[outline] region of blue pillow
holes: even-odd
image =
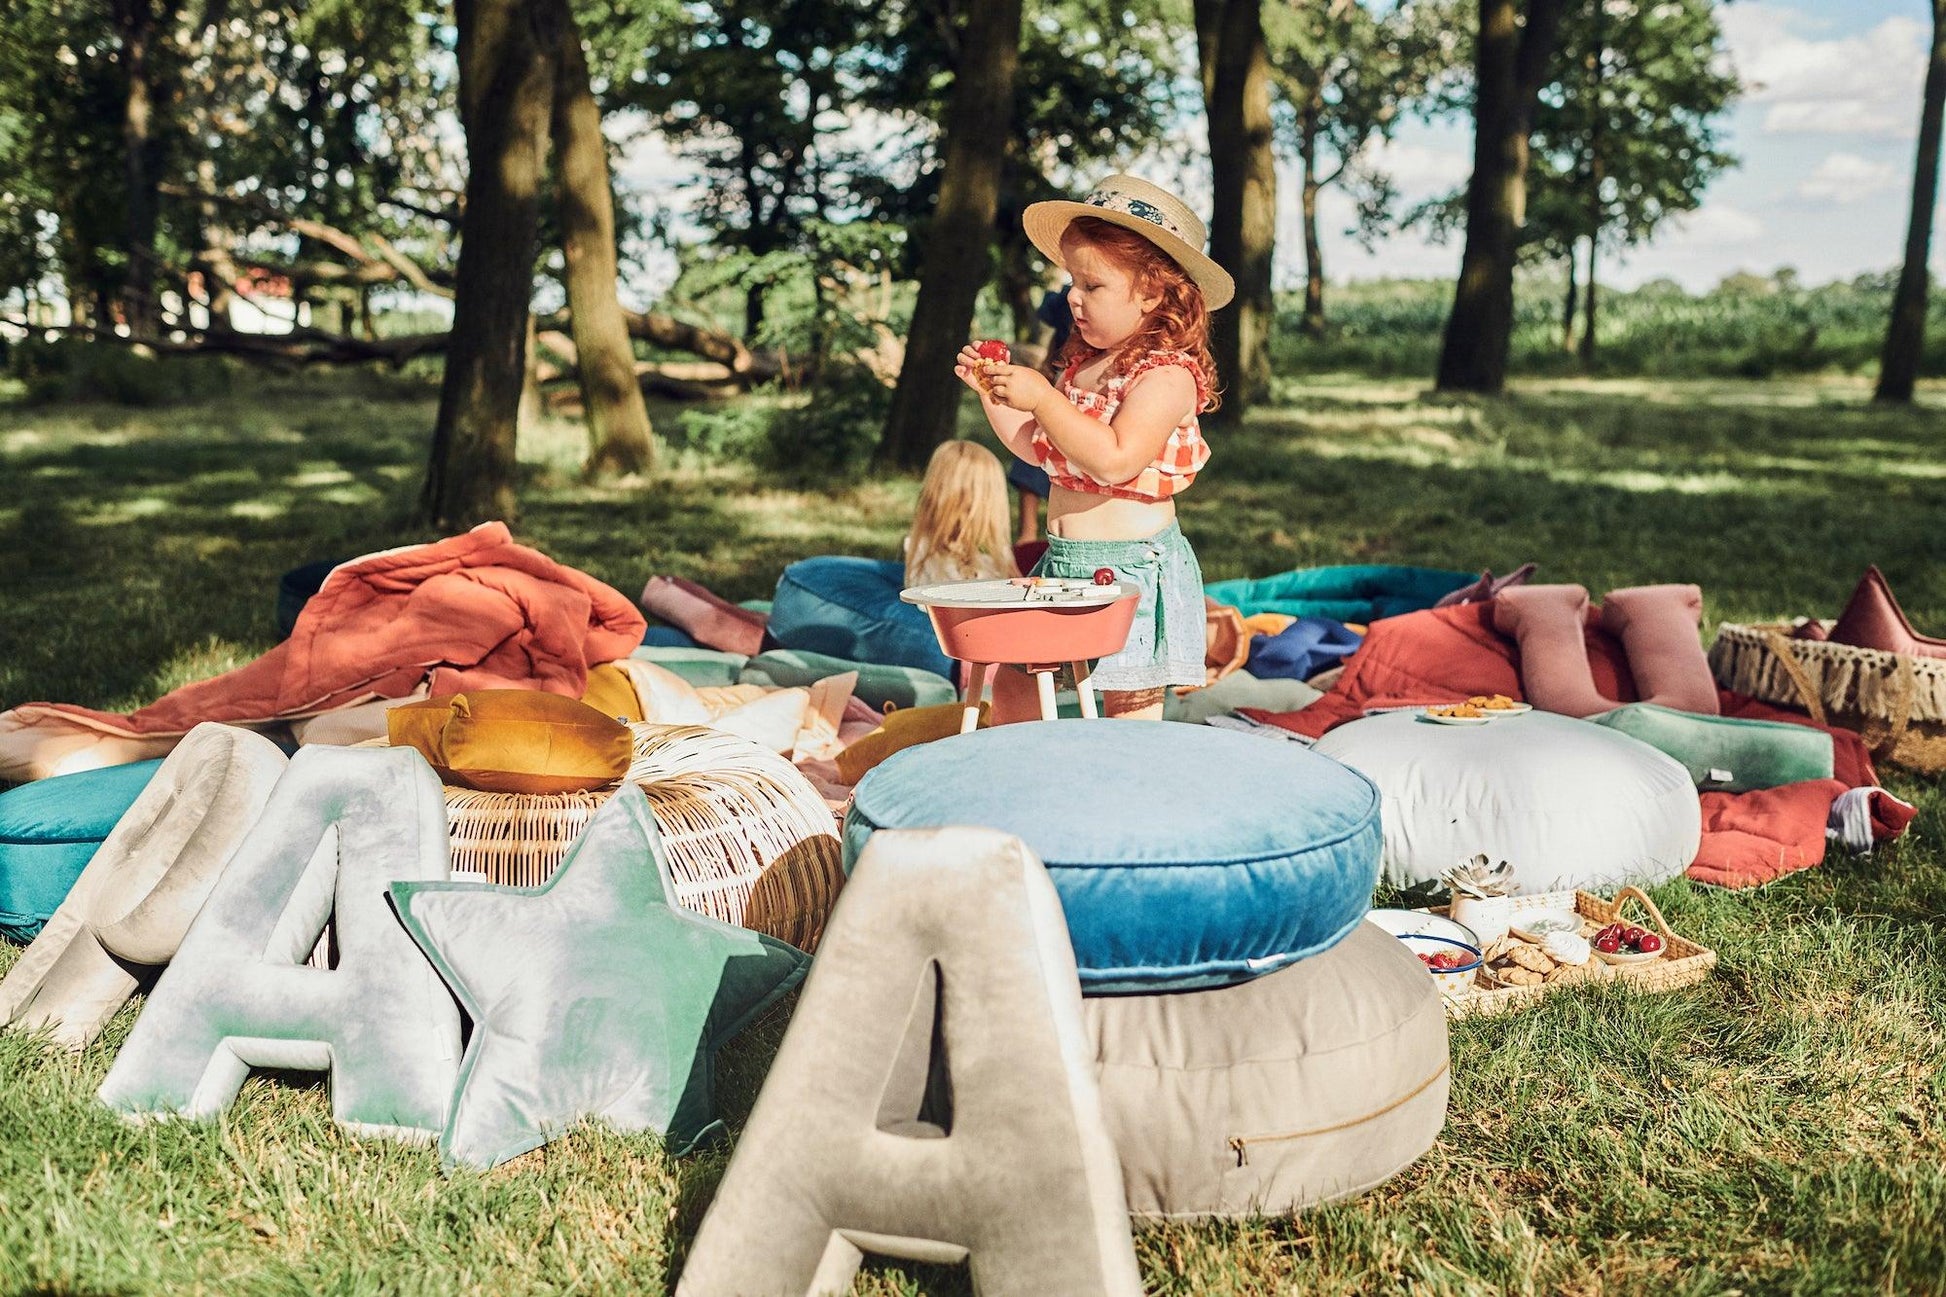
[[[675,627],[656,624],[650,624],[645,630],[642,647],[669,648],[700,648],[697,641],[685,632]]]
[[[38,780],[0,794],[0,934],[21,942],[31,941],[46,924],[115,825],[142,792],[162,762],[154,759]]]
[[[904,582],[903,563],[846,556],[821,556],[788,565],[779,580],[768,623],[768,635],[779,647],[809,651],[854,661],[913,667],[951,678],[952,662],[944,655],[924,611],[899,599]]]
[[[1378,875],[1381,846],[1378,791],[1363,775],[1299,746],[1214,728],[1111,720],[1075,720],[1006,725],[909,748],[879,765],[859,783],[844,828],[844,856],[848,870],[874,830],[972,825],[998,828],[1023,838],[1048,866],[1066,913],[1084,994],[1139,993],[1228,985],[1280,968],[1332,947],[1363,919]]]

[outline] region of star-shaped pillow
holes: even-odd
[[[715,1130],[710,1075],[716,1047],[802,981],[810,957],[779,940],[680,908],[647,799],[638,786],[627,784],[597,812],[550,882],[536,889],[458,882],[396,883],[389,890],[399,918],[457,997],[473,1024],[440,1143],[443,1164],[490,1168],[543,1144],[584,1118],[600,1119],[619,1130],[661,1132],[676,1153],[686,1152]]]

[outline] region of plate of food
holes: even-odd
[[[1469,703],[1456,703],[1451,705],[1430,706],[1420,709],[1419,715],[1421,719],[1442,725],[1478,726],[1490,724],[1492,719],[1481,709]]]
[[[1468,698],[1464,705],[1477,709],[1489,719],[1499,719],[1520,715],[1533,710],[1532,705],[1515,700],[1502,694],[1472,696]]]
[[[1417,934],[1436,936],[1477,948],[1480,944],[1480,939],[1471,928],[1447,917],[1421,910],[1389,908],[1368,910],[1365,920],[1396,937]]]

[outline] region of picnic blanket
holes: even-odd
[[[601,582],[514,542],[505,523],[491,522],[442,541],[370,554],[335,568],[305,606],[288,640],[243,667],[181,688],[126,716],[65,704],[33,702],[0,714],[0,779],[22,781],[161,755],[200,721],[257,725],[319,714],[376,698],[400,698],[425,685],[433,695],[489,688],[531,688],[579,698],[591,664],[626,657],[641,641],[646,619],[624,595]]]

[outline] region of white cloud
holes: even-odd
[[[1754,215],[1727,203],[1707,203],[1697,211],[1672,218],[1669,223],[1671,234],[1667,240],[1658,240],[1658,246],[1666,249],[1707,247],[1720,248],[1748,244],[1762,238],[1767,231],[1764,222]]]
[[[1817,20],[1803,10],[1775,5],[1738,4],[1726,7],[1721,18],[1733,65],[1746,84],[1748,102],[1764,106],[1763,129],[1777,133],[1855,134],[1903,138],[1915,133],[1925,66],[1930,44],[1928,27],[1911,17],[1889,17],[1863,32],[1820,40]]]
[[[1898,167],[1884,161],[1875,161],[1847,152],[1836,152],[1826,156],[1798,186],[1796,191],[1801,197],[1839,204],[1853,203],[1876,194],[1898,189],[1904,175]]]
[[[1368,160],[1375,169],[1390,175],[1402,196],[1409,202],[1431,198],[1451,191],[1467,182],[1472,166],[1470,136],[1453,133],[1452,139],[1441,139],[1448,147],[1430,146],[1396,140],[1384,141],[1368,150]]]

